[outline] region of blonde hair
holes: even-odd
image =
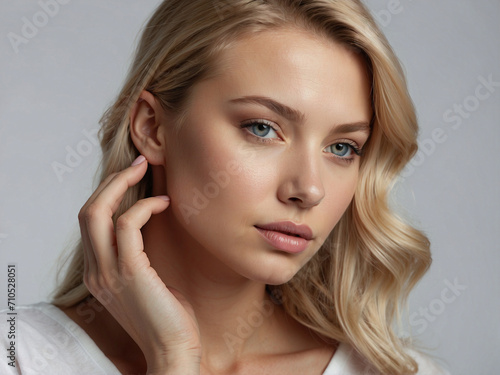
[[[316,255],[286,284],[268,287],[273,296],[279,296],[288,314],[329,341],[348,342],[373,366],[382,373],[399,374],[416,373],[418,364],[406,353],[402,342],[393,331],[392,323],[400,318],[401,309],[410,291],[427,270],[431,261],[428,238],[419,231],[406,224],[391,211],[388,202],[388,195],[396,177],[417,150],[418,127],[414,108],[408,93],[403,71],[388,42],[360,0],[195,0],[183,1],[165,0],[159,6],[145,27],[125,84],[116,101],[103,116],[99,135],[103,153],[100,180],[104,180],[109,174],[126,169],[139,154],[131,140],[129,129],[129,112],[142,91],[147,90],[157,97],[164,108],[175,114],[175,123],[178,128],[183,124],[191,89],[197,82],[217,76],[217,58],[219,53],[249,34],[286,27],[299,28],[333,40],[362,53],[372,80],[372,100],[374,113],[371,135],[361,162],[359,182],[350,206]],[[53,304],[66,307],[73,306],[90,295],[83,281],[83,250],[81,239],[75,247],[64,279],[55,292]],[[113,218],[115,220],[138,200],[151,195],[152,175],[149,169],[146,176],[138,185],[129,189]]]

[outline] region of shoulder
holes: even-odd
[[[17,306],[14,310],[1,310],[0,314],[2,317],[0,324],[5,325],[7,321],[15,322],[16,328],[22,328],[24,335],[35,336],[39,334],[52,333],[55,331],[66,331],[70,332],[79,326],[70,319],[59,309],[55,306],[45,302],[40,302],[35,304],[21,306]]]
[[[84,373],[88,370],[92,373],[98,374],[117,373],[108,371],[106,360],[95,344],[75,322],[54,305],[44,302],[22,306],[17,306],[14,311],[6,310],[0,311],[0,331],[8,333],[0,335],[0,342],[7,350],[9,354],[7,360],[0,361],[0,374],[57,374]]]
[[[380,375],[352,346],[346,343],[341,343],[325,371],[322,375]],[[418,365],[418,375],[450,375],[448,372],[440,367],[426,355],[411,348],[406,348],[407,353],[414,358]]]

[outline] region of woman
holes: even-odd
[[[388,207],[387,196],[393,180],[416,151],[417,123],[402,71],[391,48],[360,1],[344,0],[178,1],[164,0],[146,26],[124,88],[102,120],[101,143],[103,151],[101,183],[82,208],[79,217],[82,238],[52,303],[20,308],[18,324],[30,333],[31,347],[16,352],[17,367],[4,366],[11,373],[154,374],[441,374],[435,365],[405,345],[391,328],[402,302],[430,265],[429,241],[422,233],[398,220]]]

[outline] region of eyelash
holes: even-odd
[[[249,131],[248,128],[249,128],[255,125],[262,125],[266,126],[270,128],[277,133],[278,132],[271,124],[266,121],[262,120],[256,121],[258,120],[253,120],[250,122],[241,123],[240,127],[247,130],[250,134],[256,138],[256,140],[262,143],[268,143],[273,142],[273,140],[260,137]],[[359,156],[363,156],[363,149],[358,147],[356,143],[351,141],[347,140],[342,142],[337,142],[327,147],[329,147],[340,144],[345,144],[353,151],[355,155]],[[350,163],[354,161],[354,157],[348,158],[338,156],[332,153],[331,154],[337,159],[341,161],[346,163]]]

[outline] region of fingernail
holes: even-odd
[[[170,201],[170,198],[169,197],[165,195],[160,195],[162,196],[157,196],[157,198],[159,198],[165,201]]]
[[[142,155],[141,155],[135,159],[131,165],[131,166],[135,166],[140,164],[144,162],[147,159]]]

